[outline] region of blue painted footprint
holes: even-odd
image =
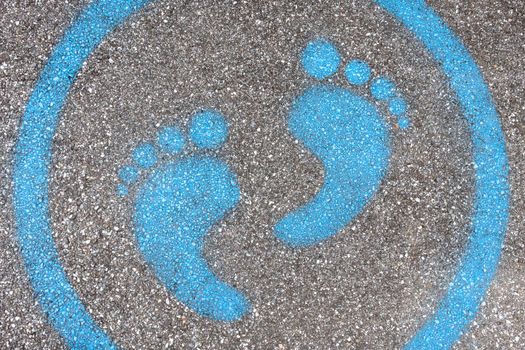
[[[313,245],[336,234],[357,216],[379,188],[380,183],[386,172],[390,154],[389,128],[385,119],[372,102],[349,89],[326,83],[313,85],[294,101],[291,109],[288,125],[290,132],[322,161],[325,171],[324,183],[318,194],[305,205],[290,213],[277,223],[274,229],[276,236],[290,246],[297,247]],[[397,126],[402,129],[410,127],[410,121],[406,115],[407,104],[398,92],[393,82],[385,77],[376,77],[371,81],[371,68],[362,60],[352,60],[345,67],[345,75],[348,82],[356,86],[368,84],[372,97],[383,103],[390,114],[397,117]],[[341,61],[340,56],[333,44],[323,39],[319,39],[308,43],[302,54],[302,65],[308,75],[321,81],[337,72]]]
[[[145,259],[153,268],[160,281],[184,304],[202,316],[223,321],[232,321],[240,319],[249,309],[249,303],[241,293],[218,279],[209,268],[202,255],[204,237],[213,225],[219,221],[238,204],[240,191],[235,175],[225,163],[214,157],[185,151],[186,141],[184,134],[178,127],[165,127],[158,132],[156,144],[145,143],[136,147],[132,156],[134,164],[122,167],[119,172],[121,182],[116,189],[122,197],[128,195],[128,186],[139,184],[135,197],[134,210],[134,228],[139,247]],[[203,111],[194,115],[189,128],[189,136],[198,150],[217,150],[226,140],[228,133],[228,126],[222,115],[215,111]],[[171,158],[169,162],[160,162],[158,155],[159,150]],[[146,173],[144,181],[139,182],[140,172]]]

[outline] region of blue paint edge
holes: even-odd
[[[474,60],[462,43],[441,19],[438,14],[422,0],[375,0],[379,5],[398,19],[424,44],[429,52],[440,65],[457,96],[470,129],[472,139],[476,189],[471,231],[469,241],[456,274],[438,308],[411,340],[406,344],[406,349],[448,349],[459,339],[476,314],[496,271],[500,257],[508,221],[510,190],[508,180],[508,161],[505,146],[505,140],[498,115],[488,88]]]
[[[60,259],[53,240],[50,224],[48,188],[49,184],[49,169],[51,160],[52,138],[55,133],[60,112],[77,74],[90,54],[106,36],[133,13],[143,7],[150,0],[99,0],[92,3],[75,19],[53,51],[34,88],[23,114],[15,151],[13,175],[13,202],[17,235],[26,270],[37,299],[53,326],[65,340],[66,344],[72,349],[115,349],[113,342],[96,324],[87,311],[68,279],[60,263]]]
[[[71,348],[115,348],[114,344],[94,322],[85,309],[61,267],[50,227],[48,188],[52,138],[55,132],[60,112],[75,77],[83,63],[103,38],[130,15],[145,5],[150,0],[100,0],[89,5],[68,30],[45,66],[30,98],[23,116],[15,152],[13,201],[18,238],[27,272],[40,304],[54,326]],[[435,12],[422,1],[376,0],[378,4],[395,16],[424,43],[428,50],[441,65],[459,99],[471,129],[476,173],[476,199],[470,241],[457,274],[439,308],[407,345],[406,349],[425,349],[450,348],[474,317],[494,275],[500,255],[508,219],[509,204],[508,163],[503,132],[488,89],[474,61],[466,49]],[[55,306],[58,295],[62,304]]]

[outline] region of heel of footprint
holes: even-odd
[[[238,204],[240,191],[235,175],[222,160],[205,153],[221,147],[228,137],[228,126],[223,116],[215,111],[204,111],[193,115],[187,136],[176,126],[165,127],[158,132],[155,143],[144,143],[136,147],[132,153],[132,164],[123,166],[118,173],[120,182],[117,186],[117,193],[122,196],[129,196],[132,189],[134,193],[134,230],[140,251],[159,279],[175,296],[178,300],[200,315],[222,321],[234,321],[239,319],[249,310],[249,302],[240,292],[218,279],[210,269],[202,255],[205,234]],[[189,140],[194,144],[195,150],[187,151]]]
[[[377,191],[386,172],[390,155],[390,129],[387,122],[387,115],[396,116],[399,129],[407,129],[410,125],[410,120],[407,116],[408,105],[390,78],[380,76],[372,79],[372,70],[365,61],[353,59],[345,65],[344,74],[352,89],[328,83],[318,83],[309,88],[293,102],[288,123],[289,131],[308,149],[322,161],[325,172],[324,183],[319,192],[306,204],[290,213],[277,223],[274,229],[275,235],[289,246],[300,247],[313,245],[336,234],[351,222],[363,209]],[[341,65],[341,58],[335,46],[327,40],[319,39],[309,43],[304,50],[301,59],[302,66],[307,74],[319,82],[335,74]],[[358,86],[366,86],[368,94],[355,91]],[[380,106],[384,113],[379,111],[374,102]]]

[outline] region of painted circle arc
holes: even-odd
[[[147,4],[151,0],[95,0],[77,18],[54,49],[34,88],[23,115],[15,150],[13,178],[13,201],[17,235],[27,272],[40,305],[55,328],[71,348],[117,348],[110,337],[96,324],[83,305],[61,266],[52,235],[49,212],[49,167],[52,156],[51,146],[61,110],[76,75],[91,53],[107,35],[132,14]],[[456,342],[474,317],[496,271],[506,230],[509,212],[508,162],[505,147],[505,142],[498,115],[487,86],[475,62],[459,39],[423,0],[375,0],[377,4],[403,24],[424,46],[441,67],[457,97],[470,128],[475,168],[475,200],[469,241],[455,275],[446,294],[433,314],[406,345],[406,349],[448,349]]]

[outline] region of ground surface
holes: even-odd
[[[473,164],[468,128],[438,66],[405,29],[371,1],[259,1],[156,1],[111,34],[90,57],[70,92],[54,141],[50,202],[54,239],[68,277],[94,319],[124,349],[184,348],[193,349],[389,349],[402,347],[435,308],[452,277],[466,242],[473,199]],[[138,251],[131,223],[132,201],[116,195],[117,173],[137,144],[154,138],[160,126],[172,123],[187,124],[192,113],[200,107],[219,108],[230,122],[230,138],[219,154],[238,176],[242,193],[239,206],[214,229],[207,240],[205,255],[215,273],[248,296],[254,308],[242,321],[227,325],[201,318],[180,304],[159,282]],[[295,250],[284,246],[271,233],[277,220],[309,199],[323,184],[322,164],[294,139],[285,127],[292,101],[314,82],[303,72],[298,58],[307,42],[319,35],[330,39],[338,48],[344,61],[357,57],[368,61],[376,74],[390,75],[410,103],[411,127],[403,132],[393,128],[390,168],[378,192],[362,213],[337,236],[313,248]],[[429,1],[469,49],[483,73],[501,117],[510,164],[511,214],[500,267],[477,318],[455,348],[460,349],[523,349],[525,345],[525,157],[525,10],[521,0],[446,1]],[[0,282],[0,348],[57,349],[65,345],[40,311],[23,268],[14,229],[11,189],[12,153],[22,112],[37,78],[55,43],[87,1],[57,1],[31,2],[7,1],[0,3]],[[333,81],[342,85],[342,74]]]

